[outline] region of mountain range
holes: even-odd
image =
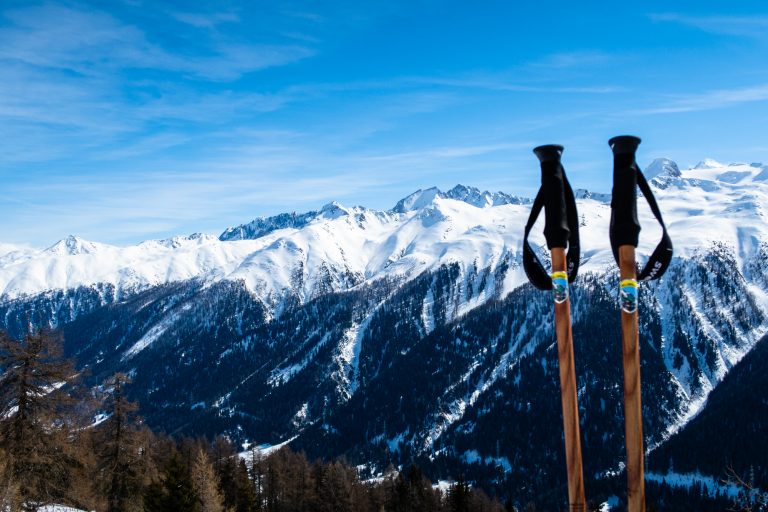
[[[219,236],[197,234],[118,247],[70,236],[43,250],[0,244],[0,327],[19,337],[31,326],[56,328],[64,332],[66,353],[88,370],[93,386],[115,371],[127,372],[135,379],[130,391],[151,426],[171,433],[226,434],[237,441],[275,444],[286,441],[314,456],[344,456],[372,477],[387,467],[417,461],[433,479],[466,475],[482,486],[522,499],[563,496],[564,462],[551,297],[529,286],[521,265],[522,235],[531,199],[459,185],[446,192],[433,188],[415,191],[386,212],[331,203],[316,211],[261,218],[226,230]],[[640,302],[644,429],[650,453],[689,453],[672,449],[677,432],[695,440],[688,431],[710,395],[768,331],[768,165],[719,163],[709,160],[682,171],[672,160],[658,159],[645,170],[663,212],[676,253],[671,266],[662,280],[641,285]],[[577,377],[586,474],[596,483],[622,469],[623,443],[620,330],[617,297],[618,274],[609,245],[610,194],[577,190],[583,261],[572,295]],[[638,199],[642,231],[639,255],[648,255],[662,233],[642,199]],[[549,260],[540,228],[532,240],[544,261]],[[675,467],[698,467],[693,452],[685,463],[675,461]],[[708,471],[715,472],[717,464],[708,459]]]

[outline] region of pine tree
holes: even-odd
[[[342,463],[336,461],[326,465],[320,465],[315,476],[319,501],[321,508],[319,510],[339,512],[350,512],[353,510],[352,495],[352,479],[348,468]]]
[[[219,480],[209,459],[204,450],[200,449],[194,461],[191,472],[192,484],[198,500],[200,512],[223,512],[224,508],[224,499],[219,487]]]
[[[254,512],[260,510],[257,500],[256,493],[253,484],[250,479],[247,466],[244,460],[238,458],[235,474],[235,480],[237,488],[237,499],[235,509],[236,512]]]
[[[26,336],[19,342],[0,331],[0,448],[6,452],[8,476],[18,485],[19,495],[29,509],[33,509],[36,503],[63,501],[78,504],[84,502],[72,496],[73,489],[81,489],[75,482],[78,470],[83,470],[84,462],[77,448],[80,442],[78,432],[82,432],[73,414],[73,400],[65,391],[67,385],[74,381],[75,373],[73,363],[62,358],[61,339],[49,332],[41,331]]]
[[[439,510],[439,502],[434,491],[432,490],[431,483],[424,476],[418,466],[414,464],[409,470],[408,475],[408,480],[409,500],[412,510],[417,510],[426,512]]]
[[[262,510],[256,490],[253,483],[250,478],[249,472],[246,463],[235,454],[221,461],[220,469],[217,473],[219,476],[224,497],[225,508],[234,510],[236,512],[253,512]]]
[[[451,512],[469,512],[470,494],[470,487],[464,479],[463,475],[461,475],[457,482],[452,486],[450,488],[448,492],[448,510]]]
[[[150,433],[139,429],[140,421],[136,416],[138,405],[127,400],[124,387],[131,381],[125,374],[117,373],[107,381],[105,386],[108,391],[105,405],[108,418],[93,432],[94,444],[98,459],[98,487],[101,494],[107,498],[107,512],[129,512],[141,510],[141,502],[136,498],[154,473],[154,469],[148,449]]]
[[[183,462],[177,453],[174,453],[167,465],[162,482],[151,485],[147,490],[144,497],[144,512],[200,512],[198,501],[187,466]]]
[[[250,450],[250,464],[248,468],[250,477],[253,483],[254,495],[256,506],[254,510],[261,511],[264,500],[264,459],[258,447],[253,443]]]

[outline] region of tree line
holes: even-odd
[[[443,490],[434,487],[418,466],[388,468],[380,478],[362,481],[356,468],[342,459],[310,461],[305,455],[284,447],[267,455],[254,446],[244,454],[224,435],[212,439],[170,436],[150,430],[140,417],[138,405],[127,398],[126,389],[131,383],[129,376],[117,372],[95,387],[82,385],[83,370],[77,370],[73,361],[63,358],[60,335],[49,331],[31,333],[17,340],[0,330],[0,512],[30,512],[48,504],[60,504],[91,511],[120,512],[359,512],[481,512],[536,511],[532,502],[517,510],[511,501],[501,503],[461,478]],[[742,497],[712,496],[703,488],[677,489],[665,484],[648,483],[649,511],[686,509],[709,510],[765,510],[766,498],[751,487],[757,473],[752,469]],[[607,496],[623,486],[621,481],[602,482],[601,494]],[[589,510],[597,510],[598,504],[592,503]]]
[[[392,467],[381,478],[363,482],[354,468],[343,460],[310,462],[305,455],[283,448],[266,456],[254,447],[244,457],[224,435],[210,440],[199,438],[176,438],[150,430],[139,417],[138,405],[127,398],[125,391],[131,379],[118,372],[93,389],[80,383],[83,372],[76,369],[73,361],[63,358],[61,337],[52,331],[37,331],[16,340],[0,330],[0,511],[33,511],[46,504],[62,504],[86,510],[114,512],[288,512],[299,511],[370,512],[502,512],[514,509],[510,503],[505,506],[460,478],[444,492],[434,487],[416,465],[398,472]]]

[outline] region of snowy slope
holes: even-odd
[[[434,189],[421,190],[401,200],[392,210],[384,212],[358,207],[346,208],[334,202],[301,218],[301,222],[275,223],[254,239],[238,239],[231,234],[247,232],[243,227],[226,230],[221,239],[207,235],[195,235],[120,247],[96,243],[71,236],[42,251],[0,244],[0,297],[10,298],[53,290],[112,283],[121,294],[160,284],[198,278],[206,280],[242,280],[264,303],[275,307],[287,292],[304,301],[325,292],[342,290],[387,276],[414,277],[424,271],[455,260],[465,267],[475,263],[482,268],[496,265],[506,253],[519,259],[522,230],[530,207],[523,198],[458,186],[447,193]],[[768,239],[765,210],[768,199],[768,168],[757,165],[723,165],[708,161],[680,173],[673,161],[655,161],[648,169],[673,239],[677,256],[688,257],[717,240],[734,248],[740,265]],[[606,195],[581,192],[579,206],[582,223],[583,270],[603,271],[613,267],[607,236],[610,211]],[[657,241],[660,231],[641,199],[641,254],[648,254]],[[526,280],[519,270],[504,283],[507,292]],[[543,246],[543,238],[538,234],[533,240]]]
[[[740,263],[755,252],[760,242],[765,241],[768,234],[766,211],[768,204],[768,167],[757,164],[731,164],[726,166],[710,160],[706,160],[692,169],[681,172],[679,176],[663,173],[653,178],[653,184],[658,188],[665,187],[657,193],[670,222],[670,227],[678,256],[689,256],[693,251],[714,241],[721,242],[735,249]]]
[[[337,291],[386,276],[412,277],[423,271],[451,261],[488,265],[498,260],[505,251],[516,250],[519,240],[518,226],[522,225],[527,215],[527,206],[508,205],[480,208],[459,200],[444,198],[437,194],[423,205],[399,205],[403,211],[378,212],[359,207],[347,208],[335,203],[326,206],[308,223],[300,228],[289,227],[275,230],[255,239],[237,240],[222,240],[206,235],[145,242],[132,247],[118,247],[90,242],[71,236],[42,251],[5,255],[0,260],[0,295],[9,298],[57,289],[66,289],[103,283],[112,284],[120,291],[133,291],[159,284],[196,278],[243,280],[253,292],[270,304],[276,304],[280,296],[291,291],[303,301],[325,291]]]

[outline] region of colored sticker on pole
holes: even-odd
[[[552,284],[554,295],[554,301],[559,304],[565,302],[568,298],[568,280],[567,273],[562,271],[558,271],[551,274]]]
[[[620,282],[620,295],[621,309],[628,314],[632,314],[636,312],[638,307],[638,285],[636,279],[625,279]]]

